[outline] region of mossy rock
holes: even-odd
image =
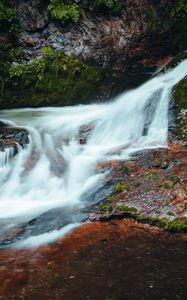
[[[98,66],[92,63],[87,63],[75,57],[66,56],[62,51],[54,51],[47,47],[44,52],[44,56],[40,59],[36,59],[27,64],[19,64],[16,66],[10,68],[9,73],[6,79],[0,98],[0,107],[3,108],[33,107],[46,106],[52,106],[71,105],[88,101],[93,99],[97,95],[99,87],[102,83],[102,71]]]
[[[187,108],[187,76],[175,86],[173,91],[173,95],[174,101],[176,105],[175,114],[176,112],[176,122],[177,128],[176,132],[178,136],[181,140],[185,140],[187,132],[187,116],[186,112]]]

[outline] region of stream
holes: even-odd
[[[1,110],[0,115],[0,120],[11,126],[28,129],[30,142],[25,149],[20,149],[18,153],[14,158],[11,148],[4,152],[0,152],[0,222],[4,224],[3,233],[17,224],[31,220],[52,209],[67,209],[71,211],[72,207],[82,208],[88,205],[87,199],[101,188],[105,178],[109,171],[99,172],[97,168],[97,162],[115,160],[128,160],[136,152],[148,149],[167,147],[168,123],[168,109],[171,98],[172,87],[187,75],[187,59],[165,74],[154,78],[137,88],[124,93],[105,104],[93,104],[59,108],[51,107],[34,109],[30,108],[9,110]],[[46,226],[45,232],[31,236],[14,244],[15,247],[34,247],[57,239],[80,224],[76,220],[72,220],[60,229],[52,230]],[[80,144],[80,132],[85,125],[89,129],[85,143]]]

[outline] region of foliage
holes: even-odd
[[[130,188],[128,184],[126,183],[120,183],[116,184],[115,188],[115,192],[118,193],[125,191],[130,191]]]
[[[182,17],[182,19],[184,18],[185,19],[186,18],[187,10],[187,2],[184,0],[176,0],[178,1],[174,1],[174,6],[173,6],[171,11],[170,13],[170,17],[173,21],[174,22],[178,22]]]
[[[6,87],[8,87],[21,92],[21,90],[25,93],[31,93],[33,101],[32,106],[45,105],[52,102],[53,105],[62,103],[68,103],[77,99],[85,99],[86,97],[90,98],[95,93],[96,87],[102,76],[99,68],[91,64],[87,64],[75,57],[67,57],[61,50],[53,51],[49,46],[43,50],[43,57],[39,59],[34,59],[30,64],[19,64],[16,66],[11,67],[9,74],[9,79]],[[40,93],[42,97],[35,97],[36,92]]]
[[[95,1],[91,1],[94,2],[89,6],[93,9],[102,9],[113,14],[119,14],[121,11],[123,7],[122,1],[116,0],[93,0]]]
[[[177,50],[182,50],[187,48],[187,4],[186,0],[174,0],[171,8],[170,15],[170,20],[172,27],[172,35],[174,46],[176,49]]]
[[[134,207],[129,207],[123,204],[120,204],[118,207],[119,210],[127,213],[137,213],[137,209]]]
[[[65,23],[69,21],[71,21],[75,23],[77,23],[82,15],[83,15],[83,10],[80,5],[77,4],[72,1],[53,0],[51,0],[49,5],[48,8],[53,18],[58,20],[63,23]]]
[[[17,31],[17,24],[16,11],[11,5],[11,1],[9,0],[0,0],[0,33],[9,32],[13,33]]]

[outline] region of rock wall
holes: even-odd
[[[148,62],[152,65],[156,64],[157,59],[168,53],[168,47],[167,38],[168,26],[167,22],[168,12],[171,0],[159,0],[155,1],[145,0],[124,0],[124,9],[120,16],[116,16],[106,15],[101,12],[94,13],[87,10],[85,12],[85,16],[81,18],[78,24],[69,24],[63,25],[49,17],[49,13],[46,5],[48,1],[42,0],[31,0],[23,1],[19,0],[16,6],[20,23],[22,29],[19,38],[19,45],[23,50],[23,59],[27,61],[34,57],[41,57],[44,46],[51,46],[54,50],[61,49],[68,55],[75,55],[86,60],[93,60],[103,68],[111,68],[115,73],[124,71],[128,65],[134,62],[140,61],[144,63]]]

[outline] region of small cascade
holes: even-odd
[[[0,151],[0,169],[5,167],[9,165],[10,163],[11,158],[14,156],[15,150],[13,147],[9,147],[11,148],[7,148],[3,151]]]

